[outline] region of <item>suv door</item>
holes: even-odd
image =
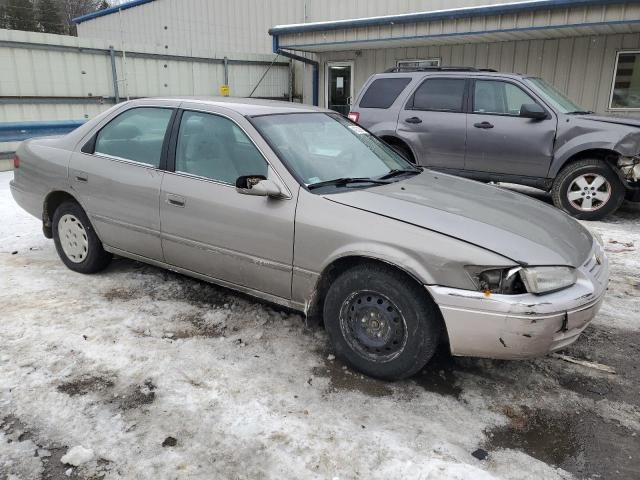
[[[464,111],[467,79],[461,78],[435,77],[428,77],[417,88],[399,114],[397,130],[397,134],[412,146],[418,164],[441,169],[461,170],[464,168],[466,144],[466,115]]]
[[[243,195],[236,190],[235,185],[239,176],[247,175],[268,177],[280,185],[283,191],[287,189],[248,134],[232,119],[220,113],[185,110],[182,114],[170,157],[174,159],[174,172],[167,172],[162,185],[160,212],[162,227],[162,246],[167,263],[232,284],[289,299],[291,295],[291,285],[295,211],[296,201],[291,198],[276,199],[265,197]]]
[[[471,111],[467,117],[467,146],[465,168],[474,177],[483,177],[473,172],[485,172],[511,175],[543,178],[547,176],[553,155],[554,140],[556,132],[556,120],[552,113],[530,94],[513,82],[496,79],[474,79],[472,88]],[[520,111],[523,104],[537,104],[548,112],[547,118],[540,120],[520,117]]]
[[[176,109],[170,108],[145,106],[128,109],[110,121],[82,147],[82,151],[75,152],[71,157],[69,175],[73,190],[77,193],[101,240],[105,245],[151,259],[163,260],[160,237],[159,198],[163,172],[160,168],[163,152],[168,143],[168,127]]]

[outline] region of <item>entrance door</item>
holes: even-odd
[[[338,112],[346,116],[349,112],[353,95],[353,62],[328,62],[326,70],[326,97],[327,108]]]

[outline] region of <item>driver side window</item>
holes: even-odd
[[[520,109],[523,104],[536,104],[535,100],[520,88],[513,84],[507,82],[490,80],[476,80],[474,89],[473,112],[516,116],[520,115]]]
[[[268,165],[262,155],[240,127],[230,120],[218,115],[199,112],[185,111],[182,117],[177,144],[175,164],[175,171],[199,176],[227,184],[234,185],[238,177],[245,175],[260,175],[267,176]]]

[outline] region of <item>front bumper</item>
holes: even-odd
[[[536,357],[564,348],[574,342],[588,325],[600,309],[608,283],[608,262],[599,245],[595,244],[588,260],[578,270],[578,281],[571,287],[558,292],[542,295],[527,294],[517,295],[493,295],[487,296],[480,292],[437,286],[426,286],[434,300],[440,307],[447,330],[452,355],[508,359],[520,359]]]

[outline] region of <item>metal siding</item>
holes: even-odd
[[[480,68],[494,68],[499,70],[541,76],[586,108],[603,113],[607,112],[616,54],[619,49],[640,49],[640,34],[613,34],[556,39],[452,45],[433,45],[414,48],[397,48],[362,50],[358,56],[351,52],[329,52],[318,56],[322,66],[328,61],[355,60],[354,84],[358,93],[371,74],[381,72],[395,65],[398,59],[440,57],[443,65],[456,65],[462,62]],[[324,103],[324,67],[322,67],[320,92],[322,106]],[[618,114],[640,116],[640,112],[615,112]],[[305,101],[309,102],[310,90],[305,96]]]

